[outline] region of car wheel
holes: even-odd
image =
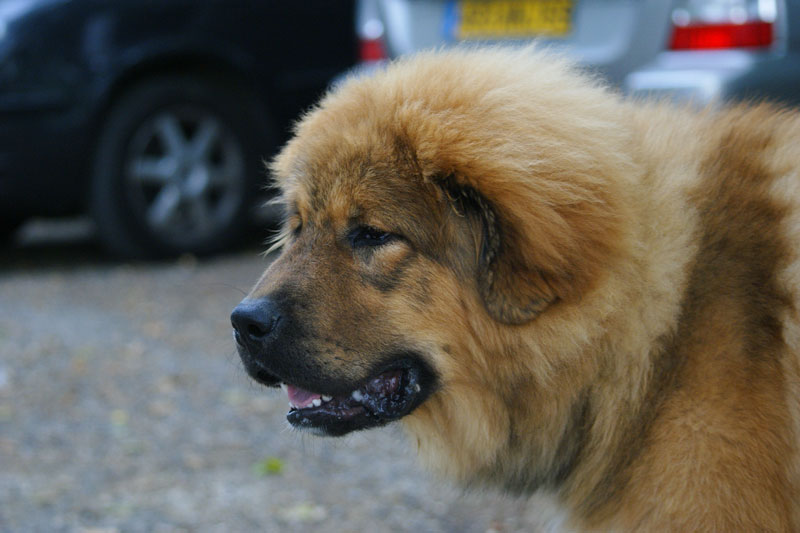
[[[139,84],[116,100],[108,114],[97,145],[90,201],[90,208],[101,238],[112,251],[131,257],[178,255],[182,253],[213,253],[230,246],[245,233],[248,220],[248,212],[258,194],[260,181],[264,174],[261,164],[264,155],[271,147],[259,104],[233,88],[193,77],[165,77]]]

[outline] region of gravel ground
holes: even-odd
[[[241,368],[230,334],[229,312],[268,264],[255,246],[220,258],[201,260],[189,257],[170,262],[134,264],[115,262],[100,251],[90,238],[70,236],[67,242],[47,240],[48,228],[30,231],[25,244],[0,251],[0,531],[73,531],[94,532],[137,531],[448,532],[537,531],[548,509],[540,504],[504,498],[495,493],[467,494],[426,474],[417,464],[399,426],[336,439],[319,439],[289,430],[285,421],[286,399],[279,391],[267,390],[250,381]]]

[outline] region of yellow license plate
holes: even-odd
[[[457,8],[459,12],[456,35],[460,39],[520,38],[533,36],[560,37],[569,33],[571,28],[571,18],[572,0],[461,0]]]

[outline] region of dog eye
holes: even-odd
[[[363,247],[375,247],[383,245],[395,239],[397,235],[374,228],[366,226],[359,226],[349,233],[348,238],[351,244],[354,248]]]

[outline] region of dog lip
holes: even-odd
[[[287,419],[293,426],[303,429],[309,429],[321,435],[338,436],[352,431],[384,425],[408,414],[424,401],[433,389],[434,380],[432,372],[422,363],[415,358],[411,358],[389,365],[356,388],[348,394],[327,396],[288,385],[286,389],[290,396],[290,410],[287,415]]]
[[[259,362],[248,357],[242,357],[245,369],[249,376],[255,381],[265,386],[278,388],[281,383],[282,379],[263,367]]]

